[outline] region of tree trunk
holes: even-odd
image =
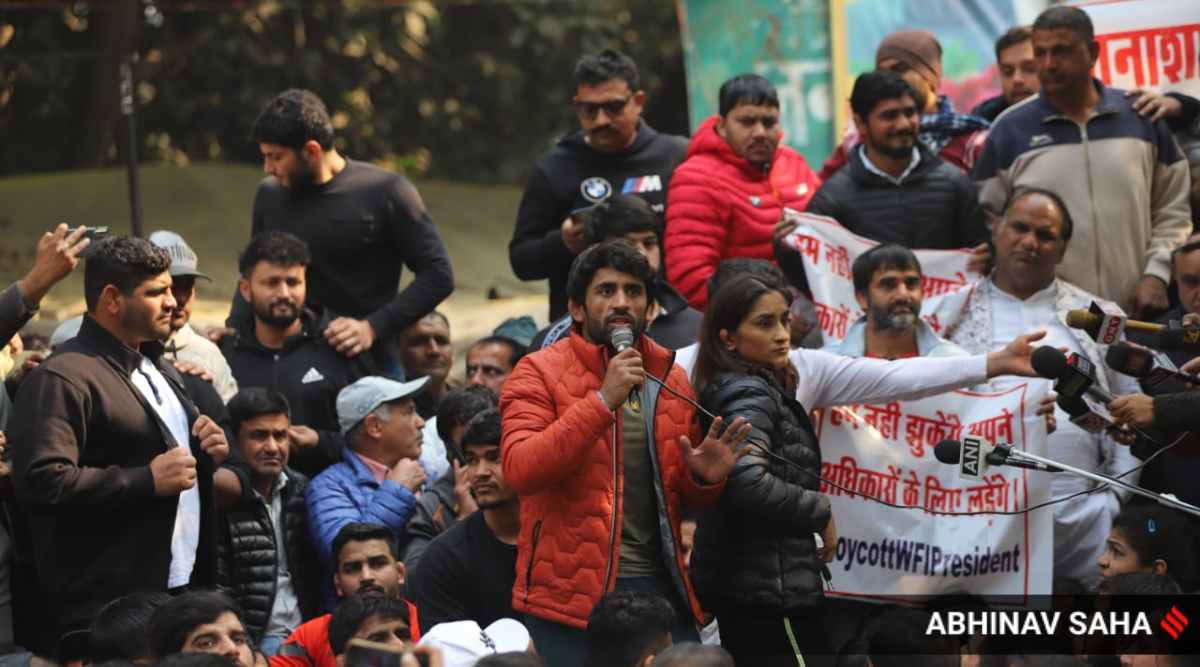
[[[78,168],[98,167],[106,163],[109,149],[113,142],[116,125],[120,117],[119,66],[136,48],[141,21],[139,0],[112,0],[105,3],[96,3],[91,17],[96,56],[90,75],[90,89],[86,105],[82,110],[82,124],[75,154],[74,166]]]

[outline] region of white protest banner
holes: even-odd
[[[1148,88],[1163,91],[1177,91],[1200,97],[1200,2],[1183,2],[1176,0],[1105,0],[1098,2],[1077,3],[1092,19],[1095,37],[1100,49],[1093,74],[1107,85],[1125,89]]]
[[[935,595],[954,592],[991,596],[1025,596],[1051,593],[1053,554],[1053,509],[1009,515],[948,516],[940,513],[1019,511],[1049,500],[1050,480],[1046,473],[1005,466],[986,467],[977,479],[960,477],[959,466],[939,463],[933,451],[940,440],[975,436],[987,442],[1012,443],[1014,448],[1046,456],[1045,420],[1034,413],[1042,394],[1021,383],[1005,391],[984,393],[961,390],[917,401],[850,406],[814,411],[813,420],[822,449],[822,491],[830,497],[839,537],[834,561],[830,563],[833,585],[832,596],[885,601],[913,595]],[[872,498],[900,505],[906,509],[886,507]]]
[[[832,218],[785,209],[785,214],[800,224],[784,241],[802,256],[819,323],[826,345],[844,339],[850,325],[864,314],[855,299],[851,268],[855,259],[861,254],[879,243],[851,233]],[[922,315],[937,335],[942,333],[942,322],[958,321],[958,313],[943,312],[943,308],[955,308],[960,304],[941,301],[938,297],[957,291],[977,279],[979,275],[966,269],[971,256],[969,250],[919,250],[914,250],[921,264],[923,296]]]

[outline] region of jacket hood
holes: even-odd
[[[769,171],[765,172],[760,168],[734,152],[726,140],[717,133],[716,125],[721,116],[713,115],[706,119],[700,126],[692,137],[689,142],[685,160],[700,155],[707,155],[735,167],[750,180],[763,179]],[[776,159],[783,146],[783,138],[781,134],[780,143],[776,150]]]
[[[628,156],[644,149],[652,143],[659,133],[648,125],[644,120],[639,120],[637,130],[633,144],[626,150],[614,155]],[[577,129],[561,138],[557,143],[558,146],[571,151],[584,151],[590,153],[608,154],[597,151],[588,144],[585,138],[585,132],[581,129]]]

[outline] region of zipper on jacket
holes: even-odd
[[[536,556],[536,551],[540,537],[540,533],[543,525],[541,519],[534,523],[531,538],[531,550],[526,572],[525,577],[525,590],[524,603],[528,603],[531,586],[531,578]]]
[[[1081,136],[1081,143],[1084,155],[1084,165],[1089,199],[1089,203],[1094,214],[1098,211],[1095,200],[1090,157],[1090,145],[1087,126],[1092,117],[1090,117],[1080,126]],[[1102,254],[1098,252],[1094,255],[1096,274],[1098,280],[1097,284],[1097,288],[1104,288],[1099,283],[1099,277],[1102,272]],[[1095,245],[1098,251],[1102,245],[1097,242]]]
[[[616,549],[617,521],[620,514],[621,487],[618,475],[617,431],[621,418],[618,413],[612,428],[612,462],[614,489],[613,509],[610,532],[610,542],[608,562],[604,582],[605,591],[607,592],[612,573],[615,549]]]
[[[280,553],[280,542],[275,535],[274,522],[269,506],[265,505],[267,523],[271,540],[274,544],[275,548],[274,565],[274,575],[272,585],[272,592],[267,609],[267,616],[261,631],[260,639],[264,636],[267,629],[270,624],[270,620],[279,591],[278,587],[279,577]],[[280,497],[280,512],[283,513],[283,505],[284,501]],[[281,531],[284,519],[280,516]],[[298,592],[294,590],[298,602],[299,597]],[[276,488],[276,495],[281,491]]]

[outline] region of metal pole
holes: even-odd
[[[121,112],[127,119],[127,127],[128,139],[126,155],[127,178],[129,194],[132,236],[143,237],[142,208],[138,175],[137,150],[138,144],[137,139],[132,64],[137,54],[132,54],[120,64],[120,84]]]
[[[1152,499],[1163,505],[1176,509],[1195,516],[1200,516],[1200,508],[1167,495],[1154,492],[1109,476],[1090,472],[1021,450],[1012,450],[1010,457],[1020,460],[1032,461],[1059,468],[1066,472],[1074,474],[1103,484],[1115,486],[1126,490],[1132,493]]]

